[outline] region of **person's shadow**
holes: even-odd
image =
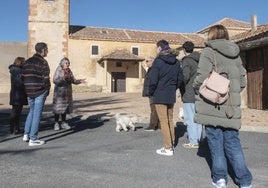
[[[183,137],[187,131],[187,127],[185,126],[183,122],[176,122],[175,131],[175,140],[174,147],[176,147],[178,145],[179,141],[179,139]]]
[[[83,116],[82,115],[78,115],[73,117],[72,118],[67,120],[67,122],[71,127],[71,129],[67,130],[62,130],[54,132],[45,136],[40,137],[40,139],[44,139],[47,142],[57,139],[73,134],[83,131],[87,129],[95,129],[99,127],[103,126],[106,121],[109,121],[109,118],[104,118],[107,117],[107,113],[100,113],[102,114],[98,114],[91,116],[86,117],[88,118],[83,118]],[[40,128],[40,131],[48,130],[49,129],[53,129],[53,127],[51,127],[51,123],[45,125]],[[49,122],[51,122],[51,120],[50,119],[54,117],[52,117],[45,119]]]

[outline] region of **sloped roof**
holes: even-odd
[[[226,27],[228,31],[229,30],[231,29],[234,30],[249,30],[251,29],[251,25],[250,23],[237,20],[229,18],[225,18],[217,22],[212,24],[205,28],[197,32],[198,33],[204,33],[208,31],[208,29],[214,25],[216,25],[220,24]]]
[[[145,59],[129,52],[128,50],[124,49],[118,49],[113,52],[109,54],[104,56],[100,59],[98,61],[99,63],[105,60],[112,60],[129,61],[135,61],[137,62],[145,60]]]
[[[82,26],[70,26],[70,38],[77,39],[88,40],[92,39],[93,40],[104,40],[117,41],[142,42],[155,43],[159,40],[163,39],[167,40],[170,44],[182,45],[185,41],[189,41],[189,40],[194,42],[196,47],[203,47],[204,45],[205,40],[202,35],[196,34],[190,34],[170,32],[159,32],[151,31],[133,30],[126,29],[110,28],[94,27],[86,26],[88,27]]]
[[[232,41],[236,42],[240,42],[248,40],[254,38],[252,39],[257,38],[261,38],[262,36],[263,35],[268,34],[268,23],[266,24],[265,24],[257,26],[256,30],[250,30],[234,36],[230,39],[232,39]],[[266,36],[267,38],[267,35]]]

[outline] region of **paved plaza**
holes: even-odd
[[[171,188],[212,188],[210,176],[210,159],[209,150],[206,144],[198,149],[185,149],[180,145],[186,141],[186,128],[176,116],[178,112],[174,112],[174,122],[176,126],[176,136],[178,143],[173,157],[156,155],[155,150],[163,146],[161,131],[149,132],[142,131],[148,124],[149,118],[148,99],[142,97],[138,94],[127,94],[123,93],[113,94],[91,93],[74,93],[75,112],[67,117],[72,130],[53,131],[52,96],[48,97],[40,125],[39,137],[47,142],[44,146],[30,147],[22,139],[22,135],[8,135],[8,119],[9,113],[8,96],[1,93],[0,110],[0,187],[29,188],[37,187],[44,188],[79,188],[116,188],[120,187],[137,188],[156,188],[160,187]],[[240,137],[248,166],[254,176],[253,188],[268,188],[268,134],[257,131],[244,131],[240,131]],[[113,115],[117,112],[129,115],[137,115],[139,120],[136,131],[115,133],[115,122]],[[227,188],[236,188],[231,170]],[[21,123],[22,128],[28,109],[24,108]],[[177,109],[181,105],[178,101],[174,108]],[[267,131],[263,125],[262,130]]]

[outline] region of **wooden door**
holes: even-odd
[[[126,73],[124,72],[112,72],[112,82],[111,86],[112,84],[111,90],[112,88],[112,92],[126,92]]]
[[[248,80],[247,88],[248,92],[248,107],[254,109],[262,110],[263,108],[263,68],[260,68],[262,69],[251,71],[253,70],[247,72]]]

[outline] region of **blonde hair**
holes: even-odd
[[[229,35],[227,29],[222,25],[215,25],[211,27],[208,32],[208,40],[223,39],[229,40]]]

